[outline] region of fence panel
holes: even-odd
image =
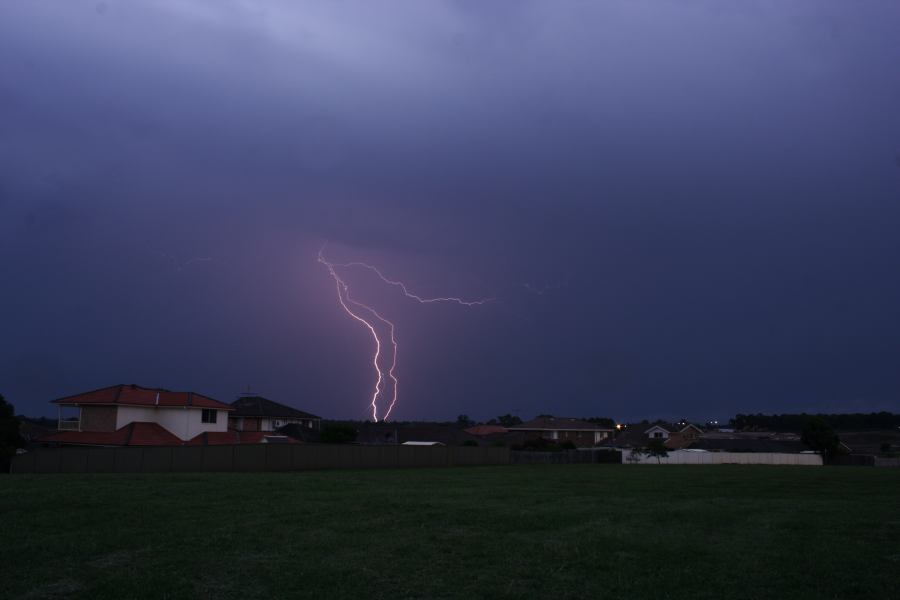
[[[10,473],[33,473],[37,472],[36,465],[36,452],[25,452],[27,453],[17,455],[10,461]]]
[[[104,448],[100,449],[90,449],[87,454],[87,458],[86,471],[94,473],[104,473],[115,472],[116,456],[117,448]]]
[[[234,460],[233,453],[236,446],[226,445],[221,446],[207,446],[203,447],[202,470],[212,472],[225,472],[234,470]]]
[[[143,460],[144,448],[140,447],[121,447],[114,450],[114,472],[138,472],[143,471]]]
[[[292,456],[291,446],[288,444],[263,444],[266,449],[266,461],[265,468],[269,471],[287,471],[291,470]]]
[[[264,471],[266,468],[266,449],[265,445],[259,444],[254,445],[245,445],[233,446],[233,471]]]
[[[87,471],[87,454],[90,450],[83,448],[72,448],[65,451],[61,452],[59,456],[58,471],[64,473],[83,473]]]
[[[142,470],[145,472],[168,472],[172,471],[172,464],[173,458],[172,451],[173,447],[145,447],[143,450],[143,466]]]
[[[10,471],[14,473],[155,472],[276,471],[305,470],[338,468],[348,469],[416,467],[434,467],[499,464],[511,464],[511,454],[508,448],[452,447],[420,447],[398,446],[255,444],[255,445],[88,448],[71,447],[55,448],[43,448],[13,457]],[[552,454],[554,460],[565,462],[565,453],[514,453],[515,455]]]

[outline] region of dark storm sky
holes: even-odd
[[[0,390],[23,414],[50,414],[53,398],[120,382],[196,391],[229,401],[246,388],[327,417],[364,418],[373,377],[370,334],[340,310],[333,284],[315,254],[324,241],[335,261],[368,260],[423,295],[496,296],[487,306],[417,305],[357,271],[353,291],[397,321],[401,418],[488,418],[502,413],[721,419],[737,412],[900,410],[900,4],[894,1],[321,2],[193,0],[127,1],[3,0],[0,15]]]

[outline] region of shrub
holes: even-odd
[[[350,443],[356,440],[358,432],[355,428],[349,425],[337,424],[331,424],[323,426],[320,436],[321,443],[343,444]]]

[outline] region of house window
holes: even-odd
[[[663,436],[662,432],[661,432],[658,431],[653,433],[653,437],[656,438],[662,438]]]
[[[202,409],[201,422],[204,423],[216,423],[217,415],[218,410],[212,409]]]

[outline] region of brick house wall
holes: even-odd
[[[82,431],[107,432],[111,432],[116,430],[117,410],[117,406],[82,406],[80,410],[81,418],[81,422],[80,427]]]

